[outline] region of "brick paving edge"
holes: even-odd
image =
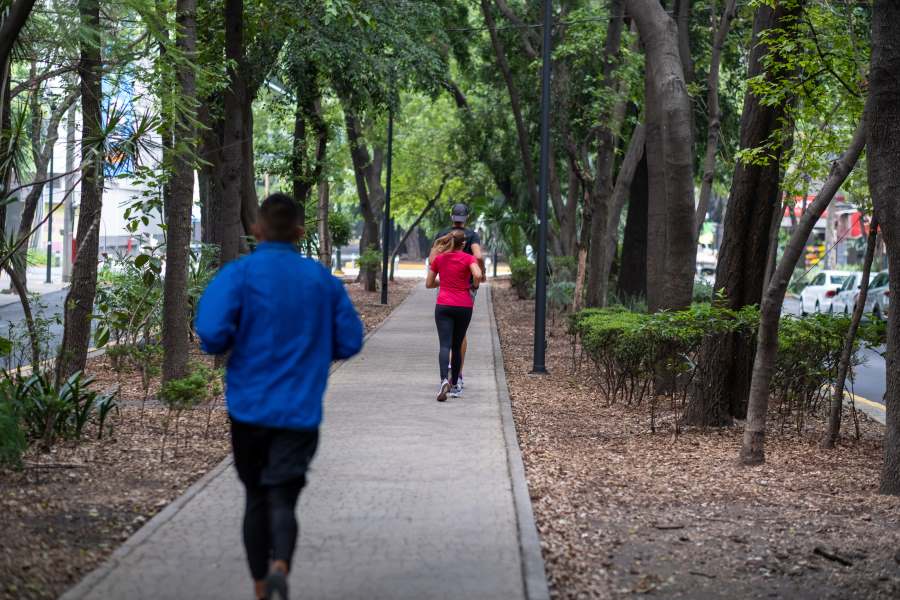
[[[539,535],[536,526],[523,461],[515,427],[499,336],[499,331],[493,309],[491,286],[487,286],[487,297],[492,339],[494,367],[496,384],[507,457],[507,464],[512,487],[512,492],[516,516],[524,587],[527,600],[549,600],[549,591]]]

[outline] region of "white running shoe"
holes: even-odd
[[[452,386],[450,393],[450,397],[456,398],[461,396],[463,392],[463,386],[459,383],[455,384],[457,385]]]
[[[439,393],[437,397],[437,402],[445,402],[447,398],[449,391],[450,393],[451,386],[448,380],[444,379],[441,383]]]

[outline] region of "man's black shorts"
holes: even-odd
[[[231,434],[235,466],[240,479],[247,487],[273,486],[300,480],[305,481],[306,472],[317,448],[319,435],[318,430],[292,430],[271,428],[248,424],[237,421],[231,418]]]

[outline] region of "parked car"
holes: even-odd
[[[822,271],[814,277],[812,281],[807,285],[801,293],[801,310],[803,314],[814,312],[822,312],[827,310],[836,294],[843,284],[845,280],[851,273],[840,271]]]
[[[844,281],[841,287],[832,299],[829,309],[831,313],[848,315],[853,311],[862,281],[862,272],[852,272]],[[870,273],[869,279],[870,285],[876,276],[876,273]]]
[[[872,314],[874,318],[883,319],[887,319],[890,296],[888,277],[888,271],[880,271],[870,283],[865,304],[865,312]]]

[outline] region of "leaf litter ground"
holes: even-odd
[[[843,442],[834,452],[818,448],[823,418],[809,418],[802,433],[770,425],[766,465],[749,468],[736,465],[742,430],[739,426],[717,430],[684,429],[674,437],[672,414],[666,415],[651,434],[649,408],[606,404],[591,379],[589,360],[573,373],[571,337],[566,336],[562,317],[548,329],[547,376],[529,376],[532,355],[533,301],[520,301],[506,283],[495,284],[494,303],[516,424],[553,598],[619,598],[642,594],[667,598],[786,598],[797,599],[900,598],[900,499],[878,495],[883,426],[861,417],[861,440],[855,439],[851,417],[845,414]]]

